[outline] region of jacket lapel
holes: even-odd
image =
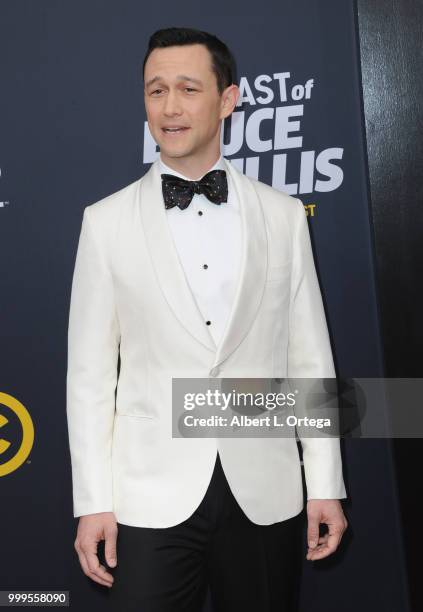
[[[240,207],[242,230],[242,248],[240,272],[234,300],[226,326],[218,346],[217,347],[205,323],[188,283],[176,249],[166,215],[162,194],[159,162],[157,158],[140,182],[140,198],[142,222],[147,245],[160,287],[169,306],[185,329],[204,346],[215,354],[213,367],[225,360],[241,342],[250,328],[258,311],[264,289],[267,269],[267,236],[261,203],[251,180],[235,168],[231,163],[224,159],[227,171],[237,192]]]

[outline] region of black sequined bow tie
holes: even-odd
[[[203,193],[212,202],[216,204],[220,204],[227,201],[228,192],[227,179],[225,170],[216,169],[211,171],[206,174],[198,181],[193,181],[187,180],[172,174],[161,174],[162,180],[162,189],[166,209],[177,206],[182,210],[186,209],[189,205],[195,193]]]

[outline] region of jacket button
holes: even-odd
[[[217,367],[215,367],[211,369],[210,374],[212,376],[218,376],[220,372],[220,369]]]

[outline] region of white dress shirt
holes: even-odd
[[[217,205],[212,202],[203,194],[195,193],[191,202],[187,208],[182,210],[177,206],[166,210],[168,221],[183,270],[198,307],[215,342],[218,346],[231,311],[239,278],[241,251],[241,222],[238,198],[230,177],[226,172],[228,183],[228,201]],[[172,174],[187,180],[199,180],[203,177],[191,179],[172,169],[163,162],[160,155],[160,172]],[[225,169],[222,154],[219,159],[206,173],[215,169]]]

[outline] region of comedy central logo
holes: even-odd
[[[0,476],[4,476],[18,469],[25,461],[29,455],[33,445],[34,437],[34,426],[30,415],[24,405],[11,395],[0,392]],[[19,430],[21,435],[15,435],[15,430]]]

